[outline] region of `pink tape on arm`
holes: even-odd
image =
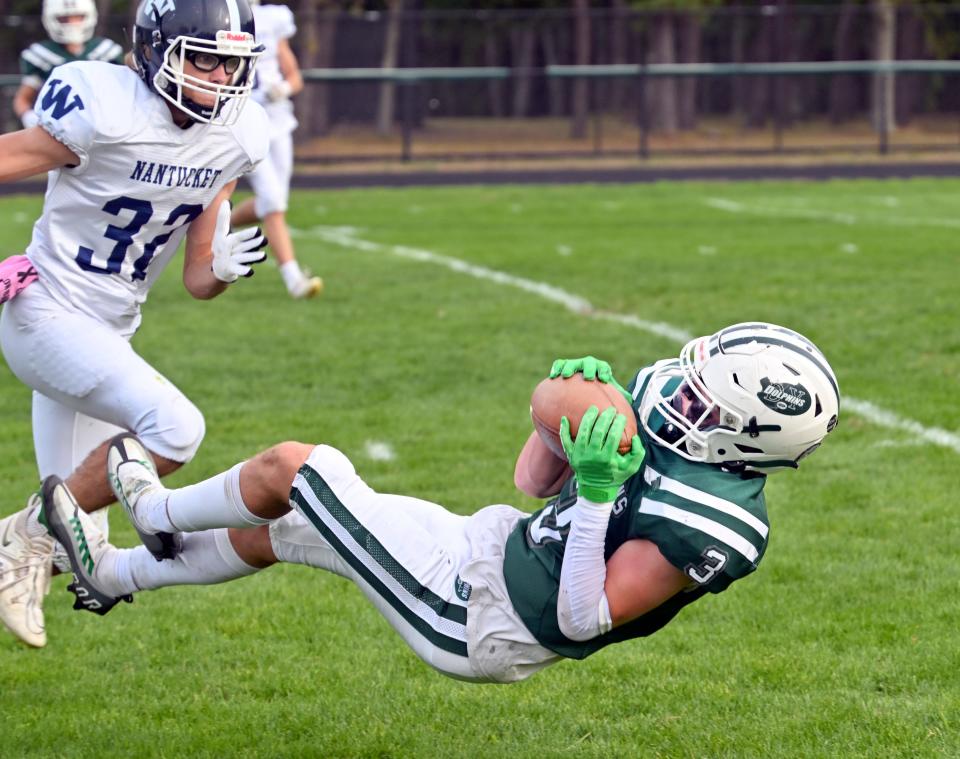
[[[0,262],[0,304],[12,299],[38,278],[38,274],[28,258],[24,255],[14,255]]]

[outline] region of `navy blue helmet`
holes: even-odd
[[[263,45],[256,45],[254,19],[248,0],[143,0],[138,7],[134,32],[134,57],[139,75],[149,88],[196,121],[221,124],[234,123],[253,87],[255,62],[263,52]],[[223,81],[213,82],[203,77],[203,73],[215,71],[222,66],[224,73],[216,75]]]

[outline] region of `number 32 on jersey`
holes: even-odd
[[[133,216],[124,227],[108,224],[103,236],[115,243],[103,266],[94,262],[95,250],[81,245],[75,260],[81,269],[89,272],[108,275],[119,273],[130,248],[135,242],[135,235],[150,221],[154,212],[150,201],[121,196],[106,203],[101,210],[112,216],[120,216],[123,211],[132,212]],[[143,247],[143,253],[133,263],[133,272],[130,278],[134,281],[146,279],[146,271],[158,248],[165,244],[177,229],[191,222],[202,213],[203,207],[198,204],[181,204],[172,210],[164,223],[169,229],[155,237]]]

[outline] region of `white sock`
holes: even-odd
[[[222,473],[202,482],[168,492],[165,502],[161,504],[152,504],[144,519],[153,529],[169,532],[196,532],[221,527],[250,527],[269,523],[271,520],[254,515],[243,501],[240,491],[240,477],[241,463]]]
[[[230,541],[227,528],[187,534],[183,535],[183,550],[174,560],[157,561],[143,546],[132,549],[119,549],[112,568],[102,559],[102,570],[112,575],[109,588],[105,585],[104,590],[118,596],[142,590],[151,590],[174,585],[210,585],[224,582],[256,573],[259,569],[249,565],[240,558]]]
[[[279,267],[280,273],[287,288],[290,290],[300,281],[305,277],[297,261],[293,260],[283,264]]]

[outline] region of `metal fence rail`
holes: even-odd
[[[306,68],[302,72],[305,81],[312,84],[366,82],[397,84],[400,95],[399,120],[402,138],[399,159],[405,162],[414,159],[413,143],[416,130],[415,103],[420,85],[432,82],[454,82],[501,81],[532,75],[558,80],[583,80],[594,81],[625,78],[636,82],[638,87],[636,118],[638,134],[636,156],[649,158],[649,115],[643,94],[646,83],[652,80],[674,77],[688,78],[769,77],[779,78],[801,76],[856,74],[891,79],[900,74],[940,74],[949,76],[960,73],[960,60],[911,60],[857,61],[822,61],[738,63],[551,65],[537,68],[489,67],[322,68]],[[778,99],[775,109],[772,152],[782,152],[783,119]],[[887,122],[882,119],[877,124],[877,153],[886,154],[890,148]],[[20,76],[0,74],[0,87],[12,88],[19,84]],[[885,108],[886,87],[878,87],[880,112]],[[590,116],[596,119],[600,114],[592,108]]]
[[[634,64],[584,65],[553,65],[532,69],[501,67],[458,67],[305,69],[302,74],[307,82],[391,82],[401,86],[401,118],[402,142],[400,158],[404,163],[413,159],[413,140],[415,125],[413,102],[416,86],[427,82],[450,81],[504,80],[532,74],[552,79],[577,79],[596,80],[628,78],[638,82],[640,94],[637,105],[638,146],[637,153],[641,158],[649,158],[649,120],[642,93],[647,80],[674,77],[722,78],[735,76],[774,77],[856,74],[893,78],[898,74],[960,74],[960,60],[891,60],[887,61],[821,61],[742,63]],[[779,101],[774,116],[773,152],[782,152],[783,119]],[[888,125],[885,120],[880,120],[877,131],[877,153],[886,154],[890,150]],[[885,110],[886,87],[878,89],[880,112]]]

